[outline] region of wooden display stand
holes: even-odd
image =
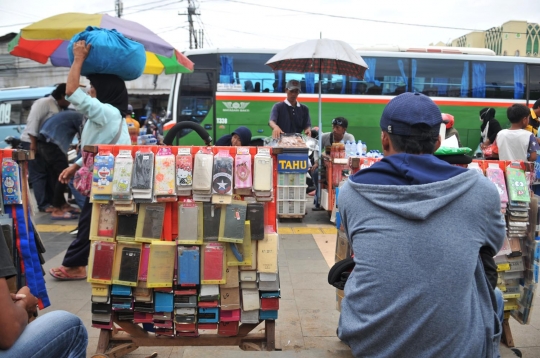
[[[144,330],[139,326],[131,322],[123,321],[118,321],[115,316],[113,323],[121,328],[119,329],[115,327],[112,331],[101,329],[96,354],[91,357],[96,358],[102,357],[111,358],[121,357],[135,350],[140,347],[153,346],[239,346],[241,349],[249,351],[267,351],[282,350],[276,343],[275,321],[265,320],[265,333],[248,334],[260,324],[241,324],[239,327],[239,332],[237,336],[227,337],[214,334],[203,335],[194,338],[188,337],[178,337],[174,338],[164,337],[156,337],[152,334]]]
[[[96,353],[92,358],[116,358],[124,356],[140,347],[156,346],[237,346],[246,351],[268,351],[281,350],[278,338],[276,341],[275,320],[261,320],[256,324],[240,324],[237,336],[224,336],[216,334],[203,334],[198,337],[157,337],[152,333],[146,331],[137,324],[130,321],[119,321],[113,311],[113,330],[101,329]],[[108,150],[116,156],[120,150],[130,150],[134,153],[141,148],[151,148],[155,154],[159,146],[104,145],[103,145],[98,146],[84,146],[84,151],[96,153],[100,150]],[[276,198],[268,203],[265,225],[270,226],[277,232],[276,215]],[[177,233],[178,225],[169,225],[170,230],[163,230],[164,240],[172,240]],[[236,147],[212,147],[214,154],[221,150],[229,150],[233,157],[236,153]],[[273,170],[273,192],[277,193],[277,170]],[[264,321],[264,333],[250,333]],[[202,146],[192,146],[191,150],[192,154],[197,153]],[[276,153],[271,151],[273,160],[273,167],[277,167]],[[253,157],[257,152],[257,147],[250,147],[250,153]]]

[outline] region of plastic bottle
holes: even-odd
[[[364,142],[362,145],[362,152],[364,156],[366,155],[367,151],[367,146]]]
[[[349,157],[350,149],[350,145],[349,141],[345,141],[345,157],[347,158]]]
[[[363,152],[362,147],[362,141],[360,140],[358,140],[358,142],[356,146],[356,152],[361,156]]]

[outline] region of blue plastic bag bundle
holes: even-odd
[[[83,40],[92,45],[89,54],[84,63],[80,74],[84,76],[91,74],[113,74],[118,76],[125,81],[135,80],[142,75],[146,64],[146,53],[143,45],[127,38],[117,31],[113,30],[103,29],[98,27],[88,26],[86,30],[74,35],[69,44],[67,50],[70,63],[72,64],[74,59],[73,52],[73,44],[78,41]]]

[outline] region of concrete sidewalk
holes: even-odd
[[[327,282],[328,271],[334,260],[336,234],[326,233],[335,231],[329,220],[326,212],[312,212],[309,204],[308,213],[302,222],[284,222],[279,224],[280,231],[292,233],[280,235],[279,262],[281,285],[281,297],[279,315],[276,325],[283,352],[253,352],[243,351],[236,347],[142,347],[124,357],[146,357],[155,351],[162,357],[246,357],[352,357],[349,348],[337,339],[335,335],[339,314],[335,308],[335,290]],[[57,281],[46,274],[47,286],[52,305],[40,314],[53,310],[62,309],[78,315],[86,325],[89,335],[88,357],[96,351],[99,330],[91,327],[91,286],[85,281]],[[520,347],[524,357],[540,357],[540,310],[535,310],[531,325],[522,326],[511,318],[512,331],[516,347]],[[43,233],[46,248],[57,254],[48,259],[44,267],[46,271],[61,264],[65,252],[58,250],[65,244],[64,251],[73,238],[67,232],[76,222],[65,222],[64,232]],[[51,224],[50,219],[44,214],[38,214],[35,221],[39,225]],[[516,357],[512,351],[502,345],[501,353],[504,358]],[[263,328],[262,324],[255,331]],[[537,296],[535,301],[540,304]]]

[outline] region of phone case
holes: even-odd
[[[114,156],[108,152],[97,154],[94,163],[93,174],[92,197],[98,200],[110,200],[112,195],[112,184],[114,172]]]
[[[235,171],[234,183],[235,189],[252,189],[252,175],[251,156],[248,151],[247,154],[237,154],[235,158]]]
[[[264,234],[265,212],[264,207],[265,207],[263,203],[247,203],[247,209],[246,220],[250,221],[251,235],[251,240],[264,240]]]
[[[132,189],[152,189],[152,185],[154,162],[154,153],[150,152],[141,152],[137,152],[135,157],[133,174],[132,181]]]
[[[222,217],[220,223],[220,233],[218,241],[239,243],[243,242],[245,234],[245,226],[247,207],[246,202],[240,201],[233,201],[232,204],[225,205],[222,212]]]
[[[203,228],[203,237],[204,241],[216,241],[218,240],[221,215],[222,206],[218,204],[207,203],[203,203],[203,219],[204,223]]]
[[[113,204],[100,204],[99,216],[98,227],[98,236],[107,237],[114,237],[114,232],[116,225],[116,217],[117,219],[116,211]]]
[[[229,156],[227,152],[221,153],[220,151],[219,155],[214,157],[214,164],[212,182],[212,194],[228,195],[232,195],[233,183],[233,158]]]
[[[257,191],[271,191],[272,187],[272,157],[265,155],[255,155],[254,160],[254,170],[253,189]]]
[[[209,194],[211,193],[212,185],[212,178],[213,164],[214,156],[211,154],[198,152],[195,156],[195,162],[193,170],[193,190],[198,191]]]
[[[193,158],[191,154],[179,154],[176,158],[176,188],[179,194],[185,194],[190,195],[192,187],[193,181]]]
[[[163,224],[165,208],[163,205],[146,205],[146,211],[143,225],[142,236],[148,238],[160,239],[163,228]]]
[[[135,238],[136,229],[138,218],[138,214],[126,214],[128,215],[121,214],[123,215],[118,215],[117,219],[118,223],[117,228],[117,237],[124,237]]]
[[[198,214],[199,206],[194,206],[180,205],[179,212],[178,211],[179,219],[179,226],[178,241],[198,241]]]
[[[143,244],[142,251],[140,267],[139,272],[139,280],[141,281],[145,281],[147,280],[148,268],[148,263],[150,251],[150,244]]]
[[[193,284],[198,285],[200,282],[200,256],[198,247],[186,247],[178,246],[178,284]]]
[[[9,158],[4,158],[2,161],[2,187],[4,204],[18,204],[22,203],[21,196],[21,187],[19,173],[19,165],[13,160]]]
[[[154,182],[154,195],[158,196],[162,195],[165,196],[176,195],[175,172],[175,156],[171,153],[171,149],[166,147],[160,147],[158,154],[155,159]]]
[[[94,258],[92,268],[92,279],[101,280],[105,280],[109,281],[111,280],[113,264],[115,248],[116,243],[102,242],[97,242],[95,245],[94,254]]]
[[[204,276],[204,280],[223,280],[223,261],[224,249],[222,245],[216,243],[214,244],[209,244],[204,247]]]
[[[122,255],[121,262],[119,278],[120,281],[137,282],[138,277],[141,252],[140,248],[134,248],[124,247],[122,251]]]
[[[113,183],[112,196],[113,200],[132,200],[131,186],[133,167],[133,159],[131,154],[131,150],[121,150],[115,160],[114,168]]]

